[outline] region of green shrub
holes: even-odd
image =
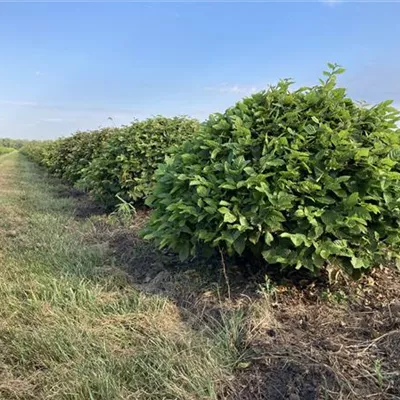
[[[48,168],[51,172],[68,181],[71,183],[75,183],[81,179],[85,168],[89,165],[93,158],[97,156],[102,147],[104,141],[106,141],[113,133],[117,132],[118,129],[104,128],[99,130],[78,132],[69,137],[62,138],[52,141],[38,141],[29,143],[23,147],[22,152],[27,155],[34,161]]]
[[[116,196],[128,202],[141,200],[147,197],[150,192],[154,181],[153,176],[158,164],[163,162],[171,146],[182,143],[186,139],[193,135],[199,127],[198,121],[184,117],[168,118],[159,116],[142,121],[136,122],[123,128],[116,134],[110,137],[103,145],[98,155],[84,171],[84,176],[80,184],[90,191],[101,201],[109,206],[115,206],[119,201]]]
[[[0,146],[0,155],[7,154],[12,152],[16,150],[15,149],[7,147]]]
[[[51,166],[51,160],[57,148],[58,142],[49,140],[47,141],[32,141],[24,145],[21,150],[21,153],[25,155],[35,162],[42,166],[50,168]]]
[[[220,248],[231,254],[251,253],[270,264],[277,264],[284,268],[306,268],[316,273],[329,262],[355,275],[375,265],[385,258],[398,258],[400,237],[400,172],[400,132],[396,124],[399,120],[399,113],[386,102],[370,107],[362,106],[347,97],[345,89],[336,87],[336,75],[342,73],[343,69],[330,64],[330,71],[325,71],[326,79],[317,86],[290,91],[291,81],[283,80],[276,86],[245,99],[222,114],[212,115],[196,137],[179,148],[156,173],[157,184],[147,203],[155,208],[144,237],[155,240],[160,247],[167,246],[179,252],[182,258],[195,254],[199,247]]]
[[[119,130],[112,128],[104,128],[99,130],[78,132],[71,136],[57,140],[56,147],[50,155],[48,161],[48,166],[53,173],[72,183],[78,182],[83,176],[84,170],[96,156],[97,157],[102,148],[104,142],[108,140],[112,134]]]

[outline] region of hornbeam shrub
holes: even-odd
[[[119,129],[117,133],[109,137],[103,144],[101,150],[84,171],[80,184],[93,193],[100,201],[109,206],[114,206],[120,202],[119,198],[129,202],[143,201],[149,194],[154,183],[154,173],[160,163],[164,162],[166,155],[174,145],[180,144],[194,134],[199,128],[199,121],[185,117],[168,118],[159,116],[142,121],[135,122],[128,126]]]
[[[102,128],[102,129],[90,131],[80,131],[71,136],[56,140],[56,150],[51,153],[48,164],[50,171],[72,183],[76,183],[83,177],[86,167],[88,167],[91,161],[98,156],[104,143],[110,138],[112,134],[117,132],[118,128]]]
[[[49,168],[51,168],[53,164],[52,160],[56,153],[59,145],[59,141],[53,141],[50,140],[46,141],[31,141],[26,144],[21,148],[20,152],[28,157],[33,161],[42,166]]]
[[[316,86],[291,90],[291,80],[282,80],[277,85],[243,100],[222,114],[212,115],[195,137],[181,146],[156,173],[157,184],[147,202],[154,210],[149,224],[145,231],[145,238],[155,240],[159,247],[168,247],[178,252],[182,259],[196,254],[199,247],[218,248],[230,254],[252,254],[270,264],[277,264],[283,268],[305,268],[315,273],[328,264],[340,267],[348,273],[357,275],[388,258],[397,259],[399,255],[400,229],[400,146],[399,113],[387,101],[374,106],[365,106],[349,98],[345,89],[336,86],[336,77],[344,71],[340,66],[329,64],[329,70],[324,72],[325,78]]]

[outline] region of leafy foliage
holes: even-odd
[[[55,141],[39,142],[32,142],[26,145],[22,151],[38,163],[48,168],[53,173],[72,183],[93,193],[97,199],[112,208],[122,202],[130,202],[144,199],[150,192],[154,182],[153,176],[158,164],[163,162],[171,147],[181,143],[199,129],[199,121],[185,117],[167,118],[158,116],[142,121],[137,121],[128,126],[117,128],[107,128],[93,131],[79,132],[69,137],[59,139]]]
[[[98,130],[81,132],[73,134],[75,135],[58,140],[48,156],[48,165],[51,171],[66,180],[72,183],[76,183],[83,177],[84,169],[89,166],[90,162],[99,155],[104,142],[108,140],[112,134],[117,129],[106,128]]]
[[[380,262],[384,257],[399,258],[400,224],[400,132],[397,126],[400,114],[387,101],[372,107],[363,106],[347,97],[345,89],[336,86],[336,76],[345,70],[331,63],[319,85],[290,91],[291,80],[282,80],[277,85],[243,100],[222,114],[212,115],[195,138],[186,142],[156,172],[157,184],[147,203],[155,209],[144,237],[155,240],[160,247],[167,246],[179,252],[182,258],[194,255],[199,248],[222,248],[232,255],[249,252],[271,264],[277,264],[285,268],[306,268],[315,273],[329,263],[339,266],[349,273],[356,275]]]
[[[119,130],[116,134],[109,137],[107,141],[103,143],[102,149],[84,171],[84,176],[80,183],[89,190],[100,200],[107,205],[112,206],[118,204],[118,197],[126,201],[136,201],[146,198],[150,192],[154,182],[153,176],[158,164],[163,162],[171,147],[182,142],[194,134],[199,127],[198,121],[184,117],[167,118],[159,116],[134,123]]]
[[[52,141],[32,141],[28,143],[20,150],[22,154],[26,155],[32,160],[42,166],[46,167],[51,168],[52,164],[52,158],[57,149],[58,145],[61,141]]]

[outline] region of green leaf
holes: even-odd
[[[215,148],[211,153],[211,159],[215,159],[218,154],[221,151],[220,148]]]
[[[310,125],[306,125],[304,129],[305,129],[305,130],[308,134],[312,135],[316,133],[316,130],[314,126]]]
[[[237,219],[237,217],[233,214],[231,212],[228,208],[224,207],[222,207],[217,210],[222,214],[223,214],[224,218],[224,222],[231,223],[235,222]]]
[[[261,232],[259,231],[255,231],[257,232],[253,232],[249,237],[249,241],[254,244],[257,244],[260,239],[261,235]]]
[[[311,118],[315,123],[319,124],[320,123],[318,118],[314,116],[311,117]]]
[[[314,265],[318,268],[322,268],[324,265],[326,261],[325,260],[323,257],[316,253],[314,253],[312,254],[312,258]]]
[[[241,215],[239,217],[239,222],[242,227],[248,227],[249,225],[247,220],[246,217],[245,217]]]
[[[315,227],[314,225],[314,230],[312,240],[315,240],[319,238],[324,232],[324,230],[322,226],[320,225],[316,225]]]
[[[274,238],[273,236],[270,232],[266,232],[264,236],[265,242],[268,246],[269,245],[273,242]]]
[[[364,261],[360,258],[358,258],[354,256],[351,259],[351,263],[355,269],[359,269],[364,267]]]
[[[197,186],[196,190],[198,195],[202,197],[204,197],[208,196],[209,191],[208,190],[206,187],[202,186]]]
[[[369,148],[359,148],[355,153],[355,160],[359,160],[363,158],[365,158],[369,156]]]
[[[223,130],[227,130],[231,128],[231,125],[225,120],[221,119],[218,123],[213,125],[213,129],[220,131]]]
[[[261,254],[266,261],[272,264],[280,263],[285,265],[288,261],[288,255],[291,252],[281,248],[277,248],[275,249],[267,250],[262,252]]]
[[[240,235],[233,243],[233,246],[236,252],[240,255],[242,254],[245,248],[246,243],[246,239],[244,235]]]
[[[375,214],[380,214],[381,212],[380,208],[376,205],[368,203],[364,203],[363,202],[362,207],[371,212]]]
[[[282,233],[280,236],[285,238],[289,238],[296,247],[298,247],[303,244],[307,247],[310,247],[312,243],[312,241],[307,238],[304,234],[301,234],[297,233],[293,234],[285,232],[286,233]]]
[[[237,218],[236,217],[236,216],[231,213],[227,213],[225,214],[224,215],[224,222],[231,223],[235,222]]]
[[[200,185],[203,183],[199,180],[195,179],[191,180],[190,179],[189,186],[193,186]],[[185,176],[187,175],[180,174],[180,176],[179,175],[178,179],[182,180],[184,179],[179,177],[187,177]]]
[[[322,259],[326,260],[328,259],[330,255],[329,251],[323,249],[323,250],[320,251],[319,255]]]
[[[224,183],[218,186],[221,187],[219,188],[226,189],[234,190],[236,189],[236,185],[235,185],[231,183]]]
[[[245,171],[247,175],[252,176],[256,174],[255,170],[251,167],[245,167],[244,170]]]
[[[345,200],[346,206],[351,207],[353,207],[358,203],[359,199],[359,194],[358,192],[354,192]]]

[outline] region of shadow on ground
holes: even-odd
[[[75,203],[76,206],[74,210],[74,217],[81,219],[88,218],[92,216],[99,215],[104,215],[107,210],[103,207],[95,203],[90,197],[87,193],[78,189],[64,185],[57,185],[55,188],[55,196],[61,198],[72,198],[77,200]]]

